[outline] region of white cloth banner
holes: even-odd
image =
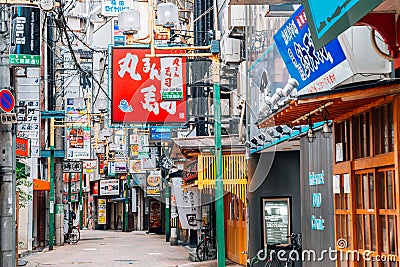
[[[188,188],[184,191],[182,187],[182,182],[181,178],[172,178],[172,193],[175,197],[180,221],[183,229],[190,229],[197,230],[201,224],[197,220],[201,219],[201,212],[200,214],[201,209],[200,190],[196,188]]]

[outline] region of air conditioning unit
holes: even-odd
[[[227,9],[227,28],[229,35],[229,37],[234,38],[240,39],[243,38],[246,24],[245,17],[245,13],[246,9],[244,5],[229,5]]]
[[[268,5],[267,7],[267,11],[265,15],[267,17],[290,17],[294,12],[294,11],[298,9],[299,5],[285,4],[280,4],[276,5]]]
[[[221,43],[221,58],[222,62],[226,64],[229,63],[240,63],[241,61],[241,41],[237,39],[230,38],[226,35],[224,36],[223,36],[220,45]]]

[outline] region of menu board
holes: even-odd
[[[291,235],[290,234],[290,209],[289,198],[278,198],[268,199],[264,198],[263,201],[263,210],[264,232],[264,244],[289,244],[289,240],[287,236]]]
[[[102,225],[105,224],[106,224],[106,199],[98,199],[98,224]]]

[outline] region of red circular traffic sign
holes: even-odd
[[[6,89],[2,89],[1,91],[0,89],[0,109],[1,109],[5,112],[11,112],[14,108],[15,104],[15,100],[13,95],[10,90]]]

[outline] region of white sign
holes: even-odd
[[[334,175],[333,178],[333,193],[336,194],[340,194],[340,175]]]
[[[119,180],[117,179],[107,179],[105,180],[100,180],[100,190],[99,195],[102,196],[106,196],[119,195]]]
[[[132,212],[137,212],[137,188],[135,187],[133,187],[131,191],[131,204]]]
[[[40,69],[36,68],[28,68],[26,72],[26,77],[16,77],[17,91],[17,97],[18,101],[16,104],[17,122],[18,120],[17,129],[17,137],[30,138],[31,157],[40,157],[40,140],[39,136],[40,130],[40,87],[39,85]]]
[[[97,160],[95,159],[93,160],[84,160],[83,163],[83,172],[87,174],[88,173],[92,173],[96,171],[97,167]]]
[[[350,184],[350,174],[344,174],[344,193],[351,193],[350,190],[351,189]]]
[[[119,13],[124,10],[129,9],[133,6],[132,1],[133,0],[102,0],[102,9],[101,14],[104,16],[118,16]]]
[[[166,57],[160,59],[161,71],[161,94],[162,100],[182,100],[184,96],[183,95],[182,58],[176,57]]]

